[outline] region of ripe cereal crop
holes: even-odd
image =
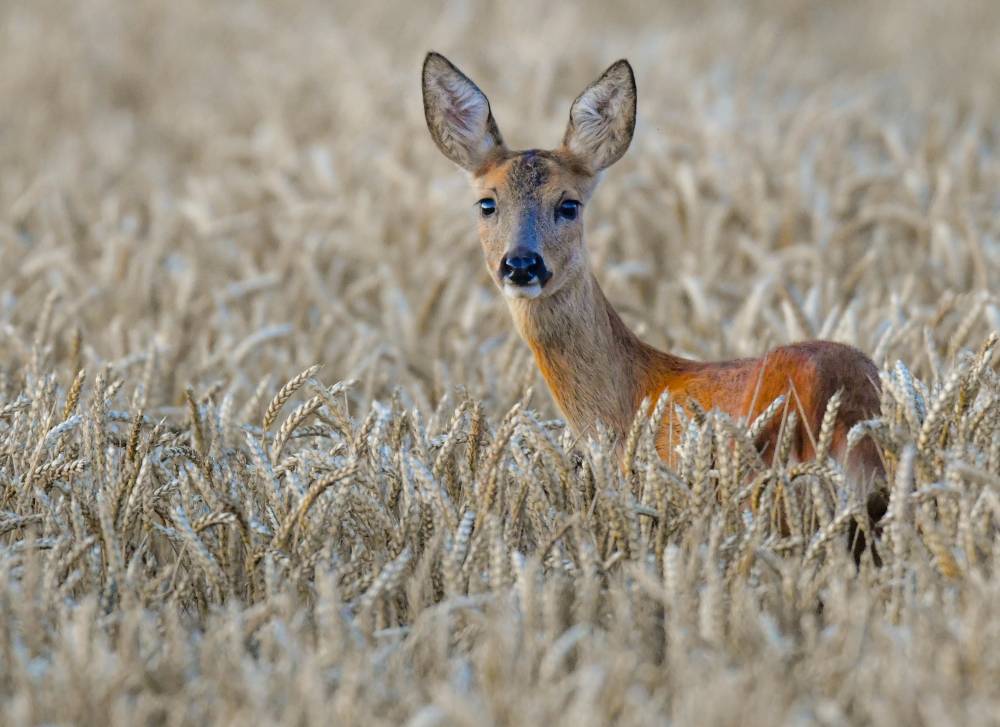
[[[1000,708],[1000,381],[996,354],[1000,321],[1000,6],[992,2],[753,2],[509,4],[482,2],[380,3],[46,0],[0,4],[0,492],[0,711],[4,724],[723,725],[996,724]],[[639,115],[630,152],[606,172],[586,214],[588,252],[597,277],[627,325],[648,343],[700,361],[755,356],[770,347],[815,337],[850,344],[870,355],[880,371],[881,411],[851,429],[848,446],[872,437],[885,462],[888,511],[872,533],[859,490],[831,454],[837,395],[815,434],[816,460],[798,462],[781,434],[769,459],[754,444],[783,409],[780,400],[750,422],[662,397],[637,414],[621,443],[597,423],[584,437],[567,428],[482,259],[468,184],[428,137],[421,100],[420,65],[428,49],[445,52],[481,83],[511,146],[557,145],[574,95],[615,59],[626,56],[637,74]],[[847,538],[858,529],[878,545],[856,565]],[[668,461],[655,448],[664,421],[678,433]]]

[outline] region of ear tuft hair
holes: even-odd
[[[569,123],[562,144],[585,163],[595,174],[611,165],[624,155],[631,141],[634,131],[636,116],[637,94],[633,71],[629,63],[623,59],[613,64],[577,97],[571,107]]]
[[[452,161],[468,171],[475,171],[495,150],[503,148],[503,141],[491,112],[488,99],[477,86],[445,57],[435,52],[429,52],[424,61],[422,73],[423,100],[427,125],[432,137],[442,153]]]

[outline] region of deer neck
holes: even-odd
[[[624,323],[608,301],[592,273],[586,271],[579,280],[568,282],[552,295],[532,300],[513,299],[508,302],[516,327],[533,352],[537,363],[555,400],[572,428],[580,435],[592,434],[597,420],[607,426],[619,442],[623,441],[637,408],[651,387],[657,369],[672,365],[673,357],[658,351],[640,341]]]

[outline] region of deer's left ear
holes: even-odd
[[[633,71],[629,63],[623,59],[613,64],[577,97],[571,108],[569,122],[562,145],[583,161],[595,174],[609,166],[623,156],[629,145],[633,135],[636,117],[637,93]]]

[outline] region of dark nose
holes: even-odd
[[[500,268],[501,278],[506,279],[517,285],[527,285],[535,282],[544,283],[549,277],[543,259],[538,253],[516,251],[503,257]]]

